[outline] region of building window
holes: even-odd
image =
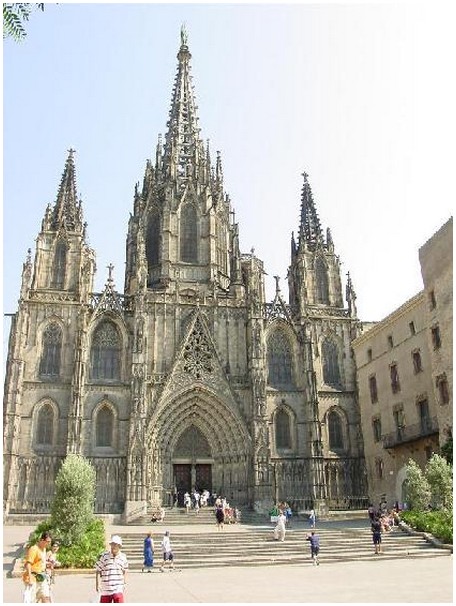
[[[375,471],[377,479],[381,479],[383,478],[384,470],[384,464],[382,459],[378,457],[375,460]]]
[[[430,420],[428,400],[427,399],[423,399],[417,402],[418,409],[418,413],[420,421],[420,428],[423,433],[427,432],[430,428],[431,423]]]
[[[290,346],[288,339],[282,331],[275,331],[268,340],[268,384],[278,387],[291,384],[292,380],[292,358]]]
[[[398,441],[402,440],[405,426],[405,420],[403,408],[398,408],[393,411],[393,417],[395,426],[396,434]]]
[[[62,332],[60,326],[56,323],[52,323],[48,325],[43,334],[43,342],[42,353],[39,366],[39,376],[43,378],[60,376],[60,363],[62,339]]]
[[[421,372],[422,372],[423,368],[422,367],[421,355],[420,350],[416,350],[412,352],[412,356],[414,373],[417,374]]]
[[[378,397],[377,384],[376,377],[377,376],[373,375],[369,377],[369,389],[370,393],[371,401],[373,404],[378,402]]]
[[[398,371],[397,364],[393,363],[390,367],[391,388],[393,393],[398,393],[400,390],[400,384]]]
[[[340,372],[338,358],[338,351],[337,344],[332,339],[326,338],[323,343],[322,348],[323,376],[323,380],[326,384],[337,388],[341,386]]]
[[[275,422],[276,444],[276,449],[291,449],[291,444],[290,419],[289,415],[286,411],[282,409],[277,412]]]
[[[344,448],[343,435],[341,417],[335,412],[333,411],[328,414],[329,446],[330,450],[340,450]]]
[[[375,442],[379,442],[381,439],[381,422],[380,418],[374,418],[372,422],[374,441]]]
[[[413,321],[412,320],[409,324],[410,333],[411,335],[415,335],[416,334],[416,330],[415,325]]]
[[[439,326],[435,326],[431,328],[432,341],[434,349],[439,349],[441,346],[441,340]]]
[[[442,374],[436,378],[436,383],[439,393],[439,402],[441,405],[448,404],[450,400],[449,391],[448,380],[447,382],[446,374]]]
[[[59,239],[57,243],[54,256],[54,259],[51,288],[62,289],[64,288],[66,268],[67,250],[67,245],[65,241]]]
[[[146,247],[146,255],[149,268],[156,267],[159,263],[160,234],[160,217],[157,211],[149,216],[147,228]]]
[[[94,379],[109,379],[120,380],[120,365],[121,343],[119,333],[115,325],[111,322],[104,322],[97,327],[94,333],[93,337],[91,355],[91,377]]]
[[[96,447],[108,447],[112,446],[113,440],[113,420],[114,415],[108,406],[102,406],[97,415],[96,422]]]
[[[37,445],[44,446],[42,445],[49,446],[53,444],[53,440],[54,413],[51,404],[44,404],[40,409],[38,413],[36,441]]]
[[[367,351],[367,356],[368,362],[371,362],[373,357],[372,349],[370,347]]]
[[[429,293],[429,300],[430,308],[431,310],[436,308],[436,299],[434,290],[431,290]]]
[[[392,349],[394,345],[393,338],[393,336],[389,334],[387,338],[388,344],[389,349]]]
[[[315,263],[316,296],[316,303],[329,304],[329,294],[328,277],[326,265],[324,261],[319,256]]]
[[[192,204],[186,204],[181,208],[180,225],[180,257],[181,261],[189,263],[197,263],[198,240],[197,239],[197,215],[196,210]]]

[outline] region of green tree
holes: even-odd
[[[434,454],[427,463],[425,470],[425,477],[429,484],[431,492],[431,504],[436,509],[452,509],[453,493],[453,487],[452,466],[448,464],[444,457]]]
[[[442,455],[450,465],[453,465],[453,439],[451,434],[447,438],[446,442],[442,445],[441,449],[441,453]]]
[[[70,454],[66,458],[56,477],[55,485],[56,491],[54,500],[51,507],[51,526],[56,530],[56,534],[68,543],[72,543],[85,533],[94,516],[96,475],[95,470],[89,461],[78,455]]]
[[[44,3],[3,3],[3,39],[10,37],[17,41],[22,41],[27,35],[24,24],[28,20],[32,10],[37,9],[44,11]]]
[[[407,497],[410,509],[421,511],[426,511],[431,500],[431,488],[423,472],[414,460],[410,459],[406,467],[406,475]]]

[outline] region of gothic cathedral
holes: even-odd
[[[74,153],[70,149],[54,205],[46,208],[32,261],[31,250],[24,264],[18,310],[12,319],[4,394],[4,513],[49,512],[57,472],[67,453],[78,453],[92,461],[97,477],[96,511],[123,514],[126,522],[144,514],[150,505],[169,504],[176,486],[180,494],[195,487],[218,493],[236,505],[265,511],[277,500],[287,500],[295,510],[356,506],[366,495],[363,449],[351,342],[360,332],[354,288],[348,275],[344,303],[339,260],[329,231],[322,230],[306,173],[303,182],[299,231],[291,239],[291,258],[288,273],[288,304],[283,297],[277,277],[275,300],[266,303],[263,262],[252,253],[240,253],[238,226],[224,184],[220,153],[213,163],[208,146],[201,139],[190,75],[190,51],[183,31],[165,141],[159,137],[155,160],[147,162],[142,187],[136,186],[126,241],[126,268],[123,294],[116,290],[110,270],[103,292],[94,293],[95,252],[88,246],[81,202],[77,197]]]

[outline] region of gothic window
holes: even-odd
[[[197,263],[197,214],[193,205],[189,204],[185,204],[181,209],[180,224],[180,255],[181,261],[191,263]]]
[[[38,413],[37,423],[36,444],[39,445],[45,445],[47,446],[52,445],[53,441],[54,417],[54,413],[51,404],[44,404],[40,409]]]
[[[372,424],[373,430],[374,442],[379,442],[381,439],[382,432],[381,427],[381,421],[379,417],[377,417],[373,419]]]
[[[423,370],[420,350],[416,350],[412,352],[412,359],[413,363],[414,373],[417,374]]]
[[[292,445],[291,442],[290,419],[289,413],[282,409],[277,412],[275,420],[275,426],[276,448],[279,449],[290,449]]]
[[[329,304],[329,293],[328,278],[327,269],[323,259],[317,258],[315,265],[316,294],[316,302],[318,303]]]
[[[341,383],[338,359],[338,349],[336,343],[331,339],[328,338],[324,340],[322,347],[323,369],[323,382],[334,387],[339,387]]]
[[[147,228],[146,247],[146,255],[149,268],[150,267],[156,267],[159,263],[159,253],[160,231],[160,215],[156,212],[149,216]]]
[[[328,416],[329,449],[334,450],[340,450],[344,448],[343,432],[342,427],[342,422],[340,416],[335,411],[331,411]]]
[[[52,323],[48,325],[43,334],[43,343],[41,359],[40,358],[39,373],[40,377],[51,377],[59,376],[60,372],[60,363],[62,339],[62,332],[60,326],[56,323]]]
[[[213,371],[213,359],[211,347],[199,318],[195,323],[193,330],[184,348],[183,356],[184,360],[184,371],[199,379],[206,374],[211,374]]]
[[[112,322],[106,321],[99,325],[95,331],[93,337],[91,353],[91,377],[94,379],[120,379],[120,367],[121,341],[118,330]]]
[[[277,331],[272,334],[268,340],[268,384],[278,387],[284,385],[288,385],[292,383],[292,358],[290,346],[288,339],[282,331]]]
[[[192,425],[182,433],[179,438],[174,449],[174,457],[191,458],[207,458],[212,456],[212,451],[208,441],[204,434],[194,425]]]
[[[63,289],[64,287],[66,269],[67,249],[67,244],[63,240],[59,239],[57,243],[54,256],[54,260],[51,287],[59,289]]]
[[[439,401],[441,405],[449,403],[450,399],[448,381],[445,373],[440,375],[436,378],[436,383],[439,393]]]
[[[434,350],[439,349],[441,346],[441,341],[440,330],[438,325],[435,326],[431,328],[431,332],[432,342]]]
[[[113,435],[114,415],[108,406],[102,406],[97,415],[96,420],[96,446],[101,447],[110,447],[113,443]]]

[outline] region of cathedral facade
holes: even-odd
[[[103,293],[94,292],[95,252],[88,246],[81,202],[77,197],[74,152],[69,151],[55,203],[45,210],[33,258],[30,250],[24,265],[18,310],[12,318],[4,393],[4,513],[49,512],[57,472],[67,453],[80,453],[94,464],[97,478],[96,511],[123,514],[126,521],[144,514],[150,505],[170,504],[176,487],[180,495],[194,487],[219,493],[235,505],[265,510],[278,500],[287,500],[294,509],[362,506],[366,495],[366,480],[352,341],[360,332],[355,293],[348,275],[344,297],[339,260],[329,231],[323,232],[306,173],[302,188],[300,226],[291,239],[291,257],[288,272],[288,302],[284,299],[278,277],[274,300],[266,302],[263,262],[252,253],[240,253],[238,227],[224,183],[220,153],[212,160],[208,146],[201,139],[190,75],[190,51],[183,31],[166,136],[158,141],[155,160],[147,162],[142,186],[136,186],[126,241],[126,266],[123,293],[115,288],[110,269]]]

